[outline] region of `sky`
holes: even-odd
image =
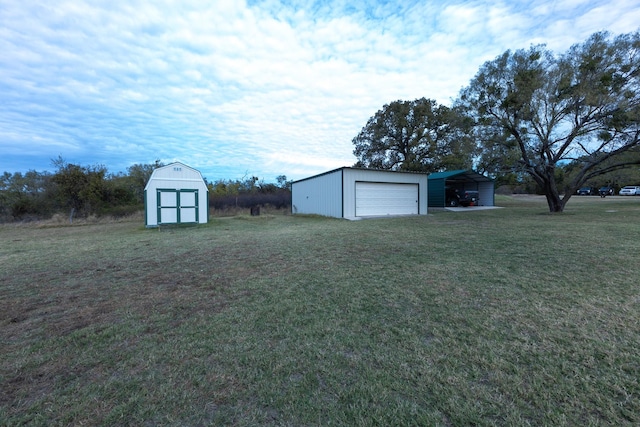
[[[393,0],[211,0],[108,0],[0,0],[0,172],[55,171],[54,158],[84,166],[104,165],[112,173],[125,172],[133,164],[180,161],[199,170],[209,182],[255,177],[270,183],[282,174],[293,181],[355,163],[352,140],[376,112],[393,101],[429,98],[449,106],[483,64],[504,52],[544,44],[559,55],[599,30],[619,34],[640,30],[640,3],[636,0],[463,0],[459,1]]]

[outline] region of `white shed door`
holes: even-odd
[[[178,222],[178,218],[177,214],[178,204],[177,191],[158,191],[158,223],[169,223],[173,224]]]
[[[158,205],[158,224],[192,223],[198,222],[198,197],[197,190],[187,189],[178,190],[170,189],[157,189]]]
[[[197,208],[198,210],[196,194],[198,194],[194,191],[181,191],[179,195],[180,197],[180,223],[188,223],[197,222]]]
[[[410,215],[414,214],[418,214],[418,184],[383,183],[363,182],[356,182],[356,216]]]

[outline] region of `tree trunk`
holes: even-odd
[[[567,197],[563,198],[560,197],[555,180],[554,168],[550,167],[545,169],[544,174],[537,175],[537,183],[541,186],[547,201],[550,213],[559,213],[563,212],[566,203],[568,199]],[[535,174],[533,178],[536,178]]]
[[[545,194],[549,208],[550,213],[559,213],[563,212],[565,204],[558,194],[553,194],[547,193]]]

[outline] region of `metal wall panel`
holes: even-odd
[[[315,214],[339,218],[343,217],[342,189],[342,181],[343,169],[338,169],[324,174],[297,181],[292,183],[292,213],[297,214]]]
[[[478,182],[479,200],[479,206],[495,206],[495,188],[493,180],[492,182]]]
[[[444,207],[446,203],[445,183],[444,179],[429,179],[428,182],[429,207]]]

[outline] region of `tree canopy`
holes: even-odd
[[[472,122],[457,110],[437,104],[434,100],[422,98],[411,101],[395,101],[385,106],[375,114],[353,140],[354,154],[358,160],[356,166],[361,167],[392,170],[436,172],[449,168],[454,169],[469,168],[473,162],[474,144],[470,134]]]
[[[608,33],[596,33],[583,43],[575,45],[562,55],[556,56],[542,45],[532,47],[527,50],[508,51],[483,65],[467,87],[462,90],[456,105],[475,118],[476,134],[481,150],[480,164],[489,169],[510,169],[527,173],[534,179],[545,195],[551,212],[562,212],[572,194],[588,180],[632,164],[640,163],[637,156],[622,156],[628,151],[639,145],[640,135],[640,34],[636,32],[611,38]],[[568,162],[572,162],[575,172],[563,188],[558,188],[555,169]]]

